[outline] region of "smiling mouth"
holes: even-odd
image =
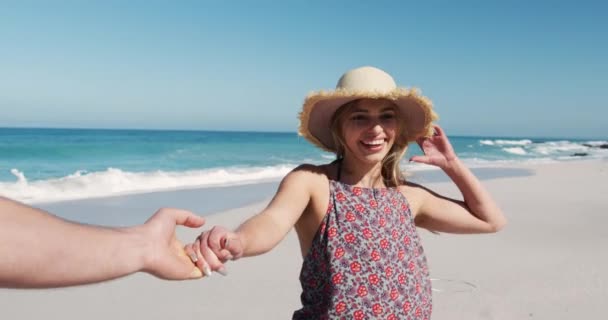
[[[367,149],[373,151],[377,151],[382,149],[386,141],[385,139],[381,138],[382,139],[362,140],[360,141],[361,145]]]

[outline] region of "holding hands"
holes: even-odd
[[[146,246],[143,271],[147,272],[159,278],[169,280],[180,280],[200,278],[202,275],[198,269],[194,267],[184,253],[181,242],[176,237],[175,230],[177,226],[183,226],[191,228],[198,228],[204,226],[205,219],[188,211],[171,208],[164,208],[158,210],[145,224],[133,228],[134,233],[139,234],[146,244]]]
[[[217,272],[223,275],[227,275],[227,271],[224,265],[228,260],[235,260],[239,258],[243,255],[243,247],[241,239],[239,235],[220,226],[216,226],[211,229],[203,232],[195,239],[194,243],[186,245],[184,249],[194,263],[202,272],[206,276],[210,276],[213,271]]]

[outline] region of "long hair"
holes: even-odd
[[[389,103],[393,106],[397,119],[398,125],[395,140],[393,145],[387,154],[382,160],[381,167],[381,176],[386,186],[391,187],[396,187],[404,183],[405,179],[400,167],[400,161],[407,150],[408,142],[407,128],[405,127],[402,114],[397,106],[389,100],[382,99]],[[339,161],[344,158],[346,145],[343,134],[342,125],[352,110],[362,99],[357,99],[341,106],[334,114],[331,119],[330,127],[336,150],[336,156]]]

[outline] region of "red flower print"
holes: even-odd
[[[408,209],[407,205],[404,203],[401,204],[401,209],[405,211],[406,210]]]
[[[379,280],[379,276],[378,278],[377,274],[372,274],[368,277],[370,284],[374,285],[378,284]]]
[[[356,262],[352,262],[350,266],[352,272],[354,273],[359,272],[361,271],[361,267],[360,263],[355,261]]]
[[[398,233],[397,229],[393,229],[391,233],[392,238],[395,240],[397,240],[399,237],[399,231]]]
[[[336,194],[336,200],[340,202],[342,202],[346,200],[346,196],[341,192],[340,192]]]
[[[331,238],[332,238],[337,235],[337,228],[333,227],[330,227],[328,231],[328,237]]]
[[[386,221],[384,217],[380,217],[379,221],[379,225],[382,227],[384,227],[386,223]]]
[[[381,194],[382,196],[386,196],[387,194],[387,190],[388,189],[385,188],[381,189]]]
[[[404,241],[405,245],[410,245],[411,241],[410,237],[406,235],[404,238]]]
[[[408,265],[409,270],[412,272],[416,271],[415,270],[415,265],[413,261],[410,261]]]
[[[339,273],[335,274],[332,278],[332,282],[335,284],[338,284],[342,282],[342,279],[343,277],[341,273]]]
[[[392,267],[389,266],[385,268],[385,274],[388,276],[386,277],[391,277],[393,273],[393,271]]]
[[[345,235],[344,238],[347,243],[354,243],[356,239],[355,235],[353,233],[349,233]]]
[[[397,206],[397,200],[396,199],[392,199],[391,202],[391,203],[393,206]]]
[[[408,301],[406,301],[403,305],[403,310],[406,314],[407,313],[411,310],[411,303]]]
[[[337,313],[341,313],[345,311],[346,309],[346,304],[342,301],[341,301],[337,303],[335,309]]]
[[[380,244],[381,248],[386,249],[389,247],[389,241],[386,239],[382,239],[380,242]]]
[[[375,315],[380,315],[383,311],[382,306],[378,303],[377,303],[372,306],[372,311],[373,311]]]
[[[397,318],[395,314],[390,314],[387,318],[387,320],[397,320]]]
[[[352,190],[354,195],[359,196],[362,194],[362,191],[360,187],[354,187]]]
[[[362,285],[358,288],[357,292],[360,297],[363,297],[367,295],[368,293],[368,292],[367,288],[363,285]]]
[[[372,199],[372,200],[369,201],[369,205],[373,208],[376,208],[378,206],[377,201]]]
[[[393,301],[397,299],[399,295],[399,292],[395,289],[393,288],[390,293],[390,297]]]
[[[398,276],[398,282],[403,285],[404,284],[406,283],[406,278],[405,274],[401,273]]]
[[[364,314],[362,310],[356,310],[353,314],[355,320],[360,320],[364,319]]]
[[[416,293],[420,293],[421,291],[421,287],[419,283],[416,283],[415,287]]]
[[[419,317],[417,318],[421,317],[422,313],[422,311],[420,307],[417,307],[415,313],[416,317]]]
[[[346,220],[350,222],[352,222],[356,220],[356,219],[355,215],[351,212],[350,211],[346,213]]]
[[[328,206],[327,212],[325,213],[331,213],[329,212],[333,211],[333,205],[331,202]]]
[[[340,258],[344,255],[345,251],[343,247],[338,247],[335,252],[334,254],[335,258],[339,259]]]
[[[371,254],[371,257],[373,261],[377,261],[380,260],[380,254],[377,252],[379,251],[373,250]]]
[[[365,207],[364,206],[360,204],[356,204],[355,207],[356,210],[361,213],[365,211]]]
[[[391,208],[387,206],[383,208],[383,210],[385,214],[390,214],[391,212]]]
[[[402,213],[399,218],[400,219],[400,223],[403,223],[401,224],[405,223],[405,217]]]
[[[364,228],[362,232],[365,238],[370,239],[373,235],[372,231],[368,228]]]
[[[405,251],[403,250],[399,250],[398,254],[398,258],[399,260],[403,260],[405,256]]]

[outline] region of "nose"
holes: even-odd
[[[368,130],[368,131],[378,134],[376,133],[381,133],[384,129],[381,124],[381,122],[377,119],[376,119],[372,121]]]

